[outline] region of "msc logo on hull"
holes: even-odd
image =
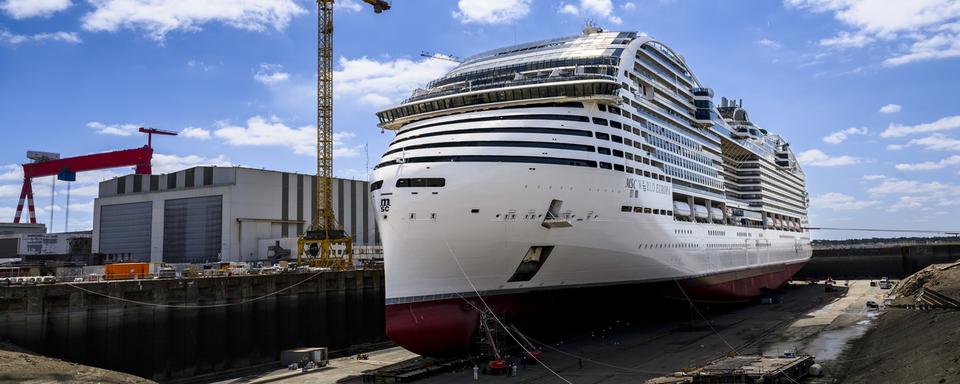
[[[627,178],[626,183],[626,188],[630,189],[639,190],[645,192],[652,192],[665,195],[670,195],[670,187],[667,185],[656,183],[651,181],[634,178]]]

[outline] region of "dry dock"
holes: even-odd
[[[326,346],[335,351],[353,346],[385,341],[383,310],[383,270],[359,270],[344,272],[300,273],[181,279],[135,280],[109,282],[3,287],[0,291],[0,338],[36,353],[93,366],[125,372],[158,381],[195,377],[264,364],[271,365],[279,360],[279,350],[306,346]]]
[[[832,343],[833,336],[820,337],[831,331],[842,332],[873,316],[864,304],[867,300],[878,299],[884,292],[865,281],[851,281],[848,288],[841,282],[836,292],[826,292],[823,285],[794,284],[784,294],[780,303],[765,305],[754,304],[723,311],[711,311],[705,314],[709,324],[692,315],[666,319],[656,314],[659,308],[648,308],[654,320],[633,322],[615,321],[606,326],[583,331],[578,335],[554,342],[544,348],[543,362],[559,375],[573,383],[635,383],[704,365],[735,349],[739,354],[748,355],[776,352],[782,354],[784,348],[824,356],[816,360],[835,358],[843,353],[845,343]],[[328,369],[282,377],[286,370],[280,369],[261,377],[272,383],[326,383],[339,382],[360,383],[361,379],[355,372],[358,365],[374,365],[350,360],[341,370],[335,363]],[[514,383],[555,383],[564,382],[541,366],[519,366],[516,378],[503,375],[480,375],[479,382]],[[418,383],[474,383],[472,369],[464,369],[416,381]],[[369,355],[377,364],[402,361],[404,356],[401,350],[393,349]]]

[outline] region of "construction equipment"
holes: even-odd
[[[22,164],[23,172],[23,184],[13,223],[19,223],[25,201],[28,205],[29,223],[36,223],[35,210],[32,183],[33,178],[56,175],[57,180],[70,181],[76,181],[76,173],[80,172],[127,166],[135,166],[135,174],[152,174],[151,162],[153,153],[152,144],[152,135],[176,135],[178,133],[151,128],[140,127],[139,132],[148,134],[148,144],[140,148],[66,158],[60,158],[59,154],[35,151],[27,151],[27,157],[35,162]]]
[[[498,348],[491,329],[492,327],[496,327],[496,322],[492,325],[488,323],[495,320],[492,316],[485,313],[480,313],[480,324],[486,336],[485,340],[489,347],[492,354],[493,359],[488,362],[488,367],[494,372],[502,371],[507,369],[508,365],[507,361],[502,356]]]
[[[315,190],[316,196],[316,203],[313,208],[311,226],[298,238],[297,265],[301,267],[305,263],[310,266],[340,270],[352,268],[352,239],[338,224],[334,217],[332,192],[333,160],[333,11],[334,0],[318,0],[318,45],[317,152],[317,173]],[[375,14],[390,9],[390,4],[383,0],[362,0],[372,6]]]

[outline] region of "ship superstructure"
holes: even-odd
[[[751,123],[742,102],[724,99],[715,107],[713,90],[702,85],[679,54],[648,36],[631,32],[605,32],[589,26],[582,35],[524,44],[477,54],[396,106],[379,112],[380,126],[397,134],[372,175],[371,192],[384,245],[388,335],[404,347],[422,354],[442,354],[467,347],[479,326],[479,313],[471,301],[481,294],[499,314],[521,313],[536,308],[524,299],[532,292],[562,292],[599,286],[676,282],[692,297],[712,299],[750,298],[789,279],[812,255],[806,225],[806,195],[803,175],[785,139]]]

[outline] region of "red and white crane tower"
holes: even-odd
[[[23,184],[13,223],[19,223],[21,218],[25,201],[28,207],[30,223],[36,223],[35,209],[32,186],[32,179],[37,177],[54,176],[59,180],[66,181],[76,181],[76,173],[81,172],[128,166],[135,166],[135,173],[148,175],[152,173],[151,162],[153,154],[152,141],[152,135],[178,135],[174,132],[150,128],[139,127],[139,132],[148,134],[148,142],[145,146],[138,148],[59,159],[59,154],[35,151],[27,151],[27,157],[34,162],[22,164],[23,172]]]

